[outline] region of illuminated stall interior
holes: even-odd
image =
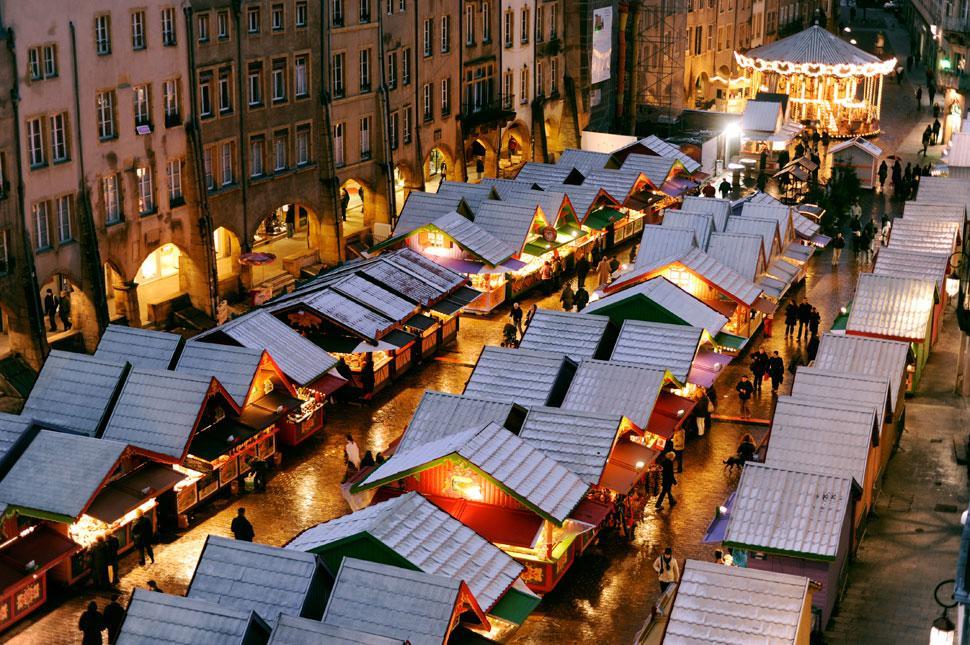
[[[745,53],[735,52],[736,62],[749,80],[746,99],[753,100],[759,91],[789,96],[789,118],[794,121],[810,121],[816,123],[818,130],[837,138],[876,135],[880,130],[880,122],[884,77],[894,71],[897,63],[895,58],[883,60],[858,48],[815,24],[803,31],[770,44],[752,49]]]

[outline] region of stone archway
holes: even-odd
[[[514,175],[521,166],[531,158],[531,141],[529,129],[523,122],[517,120],[504,129],[501,140],[501,157],[499,161],[500,174],[509,174]]]
[[[89,296],[82,288],[80,279],[69,271],[55,269],[40,282],[39,296],[44,317],[43,322],[49,344],[55,342],[65,334],[77,330],[83,333],[86,339],[98,337],[98,323],[94,304]],[[59,301],[66,299],[67,311]],[[48,295],[53,299],[53,321],[51,305]]]
[[[269,295],[274,295],[289,288],[306,273],[320,268],[320,240],[322,233],[320,218],[310,207],[298,200],[282,204],[262,217],[247,234],[250,249],[254,253],[264,253],[274,256],[271,261],[259,265],[239,264],[239,280],[243,289],[249,291],[255,289],[269,290]],[[239,263],[237,256],[235,264]]]
[[[222,226],[213,231],[213,248],[215,256],[219,298],[226,298],[233,299],[238,294],[240,270],[239,258],[243,249],[238,236],[230,227]]]
[[[423,161],[422,168],[424,188],[428,192],[435,192],[442,179],[461,181],[461,176],[455,156],[452,150],[446,144],[437,144],[430,150]]]
[[[469,182],[479,182],[482,178],[493,176],[497,167],[497,152],[492,144],[482,137],[478,137],[468,142],[465,151],[466,172]]]
[[[416,174],[408,162],[401,160],[395,164],[393,172],[393,179],[395,194],[395,203],[396,207],[395,218],[399,215],[407,197],[412,190],[421,190],[421,184],[417,179]]]
[[[206,272],[203,267],[198,266],[186,249],[175,243],[167,242],[150,251],[142,260],[133,276],[119,285],[116,281],[116,272],[111,263],[106,263],[106,278],[112,277],[116,311],[127,318],[129,325],[134,327],[145,326],[168,328],[174,326],[173,313],[186,307],[186,296],[193,307],[204,311],[208,309],[209,297]]]

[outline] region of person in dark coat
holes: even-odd
[[[266,482],[269,466],[266,460],[257,458],[250,464],[253,472],[253,490],[259,492],[264,492],[266,489]]]
[[[786,329],[785,336],[788,338],[794,335],[795,328],[798,318],[797,306],[793,302],[789,302],[785,311],[785,321]]]
[[[767,371],[767,363],[768,357],[766,352],[762,349],[754,352],[751,357],[751,365],[750,367],[753,377],[752,383],[755,393],[760,393],[762,388],[761,386],[765,372]]]
[[[621,264],[617,257],[615,255],[610,258],[609,266],[611,274],[615,274],[618,269],[620,268]]]
[[[886,160],[882,160],[879,167],[878,171],[878,175],[880,184],[880,191],[884,190],[884,185],[888,176],[888,167],[885,161]]]
[[[922,94],[923,94],[921,85],[916,88],[915,94],[916,100],[917,112],[921,112],[921,106]]]
[[[78,629],[82,632],[82,645],[102,645],[103,641],[101,632],[104,628],[104,622],[103,617],[95,601],[89,601],[86,611],[81,614],[78,625]]]
[[[571,285],[567,282],[562,289],[560,296],[560,300],[563,311],[570,312],[574,305],[574,293],[572,290]]]
[[[931,138],[932,134],[932,129],[931,125],[927,125],[922,134],[921,140],[922,146],[921,154],[925,157],[927,154],[927,149],[930,143]],[[907,168],[910,166],[907,164]]]
[[[777,394],[778,389],[783,380],[784,376],[785,365],[778,351],[774,351],[772,355],[768,360],[768,372],[772,385],[772,394]]]
[[[901,181],[902,177],[902,168],[900,160],[896,159],[892,169],[892,182],[894,190],[896,190]]]
[[[580,286],[576,291],[574,297],[574,301],[577,312],[581,312],[587,305],[589,301],[589,296],[588,292],[584,287]]]
[[[104,589],[108,586],[108,555],[104,536],[99,536],[96,541],[89,549],[89,562],[91,573],[91,580],[94,588],[99,590]]]
[[[145,555],[147,554],[154,565],[155,560],[152,546],[154,535],[154,529],[151,519],[145,515],[141,515],[136,521],[132,529],[132,540],[139,553],[139,559],[140,565],[145,565]]]
[[[737,457],[744,463],[750,461],[754,458],[757,448],[751,435],[746,433],[742,438],[737,449]]]
[[[106,555],[107,564],[111,569],[110,579],[109,581],[111,585],[117,585],[120,579],[119,570],[119,560],[120,542],[116,535],[112,533],[105,539]]]
[[[120,596],[114,593],[111,597],[111,601],[105,608],[103,615],[103,621],[104,627],[107,631],[109,645],[115,643],[118,638],[125,616],[125,610],[118,601]]]
[[[232,520],[230,528],[236,540],[252,542],[255,535],[253,526],[245,516],[245,508],[240,507],[237,512],[237,516]]]
[[[295,230],[295,206],[285,209],[284,219],[286,230],[286,238],[293,238]]]
[[[726,199],[731,191],[731,184],[725,177],[719,185],[718,189],[720,193],[722,199]]]
[[[149,591],[154,592],[160,593],[164,593],[158,585],[154,579],[146,581],[147,587]]]
[[[342,220],[347,222],[347,210],[349,205],[350,199],[349,193],[345,189],[341,189],[341,194],[340,199]]]
[[[57,306],[59,317],[66,332],[72,328],[71,317],[71,303],[70,290],[63,290]]]
[[[808,327],[810,320],[812,306],[805,300],[798,305],[798,332],[796,338],[800,339],[804,332],[807,339]]]
[[[804,155],[805,147],[800,141],[795,147],[794,151],[795,155],[795,160],[800,158]]]
[[[940,138],[941,124],[939,120],[935,119],[932,125],[932,140],[934,145],[939,145],[941,142]]]
[[[811,309],[809,324],[809,331],[810,335],[817,336],[819,332],[821,317],[819,311],[813,306]]]
[[[820,342],[818,334],[813,334],[808,343],[806,351],[807,355],[807,361],[810,363],[815,360],[819,346]]]
[[[667,452],[661,460],[661,491],[657,499],[655,506],[656,510],[661,510],[663,506],[663,502],[665,498],[669,500],[669,504],[672,509],[677,503],[672,493],[672,486],[678,484],[675,475],[675,462],[676,456],[674,452]]]
[[[753,393],[753,385],[748,379],[747,375],[742,375],[741,379],[736,386],[736,390],[738,394],[742,419],[750,418],[750,411],[748,402]]]
[[[49,324],[49,329],[52,333],[57,331],[56,322],[56,317],[58,301],[54,295],[52,289],[47,289],[44,299],[44,314],[47,316]]]
[[[575,268],[578,282],[577,283],[579,287],[584,287],[586,279],[592,266],[584,253],[576,262]]]
[[[515,302],[512,306],[510,314],[510,319],[518,331],[520,337],[523,333],[523,312],[519,303]]]

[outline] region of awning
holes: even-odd
[[[714,337],[714,341],[717,346],[738,351],[744,347],[748,340],[747,338],[739,336],[726,332],[721,331]]]
[[[613,509],[613,505],[604,503],[590,498],[583,498],[577,505],[569,515],[569,518],[593,526],[600,526]]]
[[[814,235],[809,241],[815,246],[822,248],[826,246],[832,241],[831,237],[819,233]]]
[[[541,602],[542,598],[530,592],[519,591],[513,587],[505,593],[488,613],[517,625],[521,625]]]
[[[603,207],[589,214],[583,223],[585,227],[595,230],[603,230],[607,229],[609,225],[616,221],[626,217],[624,213],[616,209],[608,207]]]
[[[673,197],[678,197],[690,190],[700,185],[686,178],[680,177],[675,177],[665,181],[661,187],[662,192],[667,195]]]
[[[617,442],[601,475],[599,485],[622,494],[627,494],[655,461],[660,454],[658,450],[646,447],[625,439]],[[641,469],[637,469],[637,463],[642,463]]]
[[[708,388],[714,383],[721,372],[734,358],[730,355],[708,351],[704,351],[696,354],[687,378],[688,383],[690,383]]]
[[[415,329],[422,332],[426,331],[439,323],[432,318],[422,314],[416,314],[402,323],[405,327]]]
[[[665,390],[661,392],[656,401],[647,427],[648,431],[669,440],[678,426],[682,424],[690,414],[696,404],[694,400],[678,396]]]
[[[762,297],[759,297],[755,302],[752,308],[755,311],[768,315],[773,315],[777,310],[779,303]]]
[[[313,390],[327,397],[346,385],[349,381],[336,373],[327,373],[309,385],[309,389]]]
[[[350,353],[359,354],[371,353],[379,351],[393,351],[400,348],[399,347],[383,340],[377,340],[376,342],[364,341],[360,342]]]
[[[156,497],[174,486],[186,476],[167,465],[155,463],[146,463],[137,469],[110,483],[104,487],[87,510],[87,514],[107,524],[111,524],[139,506],[150,498]]]
[[[557,230],[557,237],[555,241],[550,242],[540,237],[529,242],[525,245],[524,252],[536,257],[540,257],[549,252],[577,239],[583,233],[580,229],[570,226],[564,226]]]
[[[465,305],[465,304],[454,301],[448,298],[431,306],[431,309],[437,313],[447,316],[450,316],[460,311]]]
[[[467,305],[473,302],[483,294],[479,291],[470,287],[462,286],[456,291],[448,296],[448,299]]]
[[[237,420],[228,418],[196,435],[191,444],[189,452],[192,456],[211,463],[221,456],[229,452],[241,443],[258,434],[259,430],[250,427]]]
[[[730,514],[736,496],[736,492],[732,492],[722,506],[728,512],[721,512],[720,508],[716,510],[715,518],[709,525],[702,542],[707,544],[723,542],[730,519]]]
[[[381,339],[382,340],[395,346],[398,348],[403,348],[413,343],[416,339],[414,335],[398,330],[393,330]]]
[[[325,351],[332,353],[354,353],[355,349],[360,343],[360,338],[354,338],[341,335],[331,334],[309,333],[306,338]]]
[[[783,256],[801,263],[807,262],[811,258],[815,248],[801,244],[793,243],[787,246],[783,252]]]
[[[486,271],[488,267],[484,263],[466,259],[435,256],[430,258],[437,264],[458,273],[465,275],[476,275]]]
[[[28,534],[7,543],[0,551],[0,595],[5,595],[14,587],[22,582],[25,578],[38,576],[81,549],[75,542],[44,524],[39,524]],[[35,568],[28,572],[27,564],[33,562]]]
[[[543,525],[543,519],[538,515],[530,511],[497,507],[492,505],[460,499],[435,496],[430,498],[433,503],[490,542],[526,548],[531,548],[536,544]]]
[[[255,404],[245,407],[241,413],[239,418],[240,422],[249,427],[258,430],[262,430],[270,427],[276,423],[283,415],[283,413],[278,413],[275,408],[261,407],[258,400]]]

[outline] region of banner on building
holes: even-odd
[[[591,83],[596,84],[610,79],[612,46],[612,6],[593,10],[592,54],[591,69]]]

